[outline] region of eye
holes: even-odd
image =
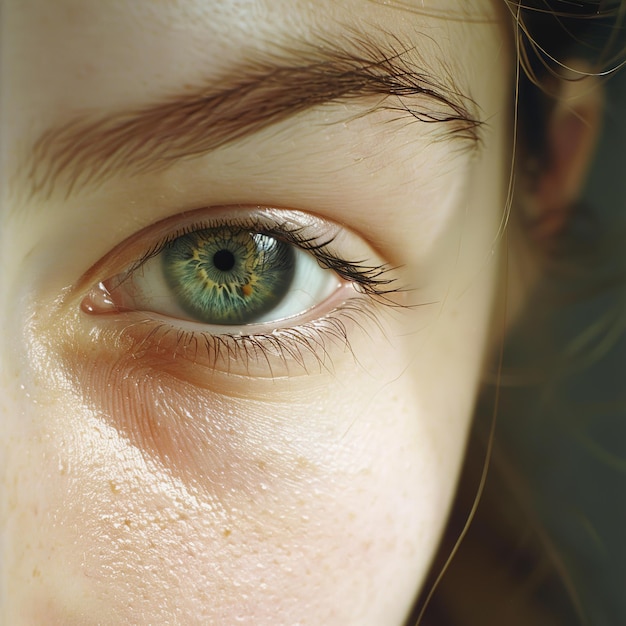
[[[366,329],[370,320],[379,328],[379,315],[385,307],[405,307],[405,291],[396,286],[397,275],[362,237],[337,224],[297,210],[236,206],[204,209],[170,218],[147,228],[120,244],[88,271],[77,287],[91,284],[81,302],[81,311],[97,319],[92,340],[106,342],[135,359],[145,358],[145,363],[167,362],[168,371],[180,372],[186,363],[218,371],[259,377],[293,375],[297,367],[305,374],[317,363],[328,369],[333,355],[352,354],[351,333]]]
[[[138,267],[105,281],[104,286],[119,309],[149,311],[183,320],[189,320],[212,326],[234,326],[275,322],[300,315],[324,301],[342,286],[337,274],[329,269],[323,269],[313,255],[274,235],[251,231],[238,226],[224,225],[187,232],[167,242],[159,252],[153,254]]]

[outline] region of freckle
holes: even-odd
[[[223,532],[223,536],[226,538],[228,538],[232,533],[233,532],[229,529],[224,529]]]
[[[33,570],[32,575],[33,578],[37,578],[40,577],[41,573],[40,571],[36,566]]]
[[[120,489],[120,488],[114,481],[110,481],[109,483],[110,489],[113,494],[115,494],[119,493]]]
[[[243,295],[247,297],[248,297],[253,294],[252,293],[253,290],[251,285],[249,284],[245,284],[242,288]]]
[[[303,456],[299,456],[296,460],[297,467],[300,469],[308,469],[313,466],[312,465],[307,458]]]
[[[131,525],[131,524],[130,520],[126,519],[125,519],[123,523],[126,528],[130,529]]]

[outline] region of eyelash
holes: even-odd
[[[139,270],[146,262],[159,254],[174,240],[195,231],[226,226],[270,236],[297,247],[313,255],[322,268],[334,271],[341,279],[355,286],[356,291],[366,297],[351,297],[319,319],[303,323],[293,327],[274,328],[269,332],[255,332],[248,334],[215,334],[206,331],[177,328],[166,322],[144,319],[131,325],[133,329],[149,323],[152,327],[132,351],[137,358],[149,352],[183,356],[194,364],[199,360],[201,345],[204,349],[209,367],[215,371],[221,361],[226,362],[228,374],[233,360],[244,365],[248,374],[252,363],[257,361],[265,364],[271,376],[278,375],[273,365],[276,359],[291,373],[288,363],[295,362],[307,373],[310,357],[322,368],[332,371],[333,365],[329,350],[329,342],[339,342],[345,351],[353,353],[350,343],[348,324],[354,324],[364,330],[364,322],[372,322],[381,330],[381,326],[374,303],[393,308],[403,307],[396,296],[405,290],[395,285],[398,279],[388,274],[396,269],[385,264],[368,265],[363,261],[349,261],[338,256],[331,248],[336,236],[327,238],[306,236],[304,232],[306,228],[286,221],[270,225],[263,221],[252,218],[238,219],[224,220],[200,220],[174,230],[155,244],[127,269],[120,278],[118,286]],[[174,345],[162,348],[176,334]]]
[[[385,278],[386,274],[393,269],[385,264],[374,266],[364,265],[362,261],[351,262],[341,258],[329,249],[336,237],[325,240],[314,237],[304,237],[302,233],[304,227],[292,227],[287,221],[271,227],[255,219],[234,219],[226,223],[219,221],[201,221],[175,230],[145,253],[140,259],[129,268],[125,275],[130,276],[149,260],[164,250],[170,243],[183,236],[199,230],[217,228],[226,226],[270,236],[298,247],[314,256],[323,268],[336,272],[340,278],[358,285],[365,294],[382,298],[403,290],[391,286],[396,282],[396,278]]]
[[[272,377],[294,374],[289,364],[294,363],[308,374],[311,357],[320,370],[333,371],[333,363],[330,351],[330,344],[335,342],[354,356],[349,337],[348,321],[364,329],[364,321],[372,322],[380,329],[381,324],[372,308],[365,302],[354,301],[341,305],[319,320],[304,323],[296,327],[277,329],[270,333],[258,333],[247,335],[223,334],[218,335],[202,331],[192,331],[177,329],[166,323],[160,322],[153,326],[146,337],[142,339],[134,350],[134,357],[140,358],[149,353],[157,357],[162,349],[170,357],[182,356],[193,364],[197,363],[202,349],[205,353],[201,358],[211,370],[222,370],[227,374],[240,373],[239,369],[233,370],[233,361],[242,364],[247,375],[252,375],[251,366],[257,362],[262,364]],[[175,333],[176,337],[172,355],[172,347],[162,348],[168,336]],[[277,365],[284,367],[284,371],[279,372]],[[151,324],[145,320],[139,324]],[[225,363],[227,368],[218,368]]]

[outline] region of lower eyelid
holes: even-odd
[[[95,285],[81,301],[80,308],[83,313],[92,316],[102,315],[107,316],[115,315],[122,316],[129,320],[131,316],[147,321],[153,320],[171,326],[175,324],[177,329],[187,333],[209,334],[215,336],[223,335],[234,336],[246,336],[263,335],[315,320],[312,316],[315,310],[315,317],[319,318],[340,306],[343,302],[356,297],[367,297],[358,293],[355,283],[341,282],[338,278],[335,287],[330,295],[320,304],[298,314],[299,315],[264,321],[255,324],[230,326],[224,325],[211,325],[186,319],[144,310],[138,310],[126,305],[123,299],[112,299],[109,281]]]
[[[114,350],[130,355],[137,363],[142,362],[182,380],[212,386],[214,377],[219,376],[272,379],[326,373],[334,369],[337,360],[347,356],[352,359],[352,343],[355,334],[365,332],[368,337],[375,332],[380,333],[381,306],[369,297],[355,292],[351,285],[346,285],[342,299],[322,317],[299,320],[281,328],[256,326],[247,334],[238,333],[222,334],[210,334],[202,325],[188,324],[186,328],[170,325],[169,320],[134,312],[97,318],[99,330],[89,334],[89,339],[99,344],[114,346]],[[100,351],[103,346],[99,345],[94,348]],[[351,292],[353,297],[344,296]]]
[[[128,342],[117,330],[108,329],[89,335],[98,349],[86,346],[79,350],[73,341],[60,352],[68,386],[99,420],[119,433],[122,439],[143,455],[149,463],[164,467],[168,473],[185,482],[193,492],[206,489],[215,501],[225,506],[234,499],[257,495],[260,476],[267,485],[284,485],[307,476],[307,456],[312,437],[323,424],[319,417],[313,422],[294,419],[294,415],[309,416],[307,409],[331,383],[327,375],[316,382],[309,377],[283,380],[240,377],[186,364],[182,366],[173,358],[146,352],[142,357],[125,349]],[[333,421],[332,412],[326,411],[321,417]],[[355,373],[351,362],[343,371]]]

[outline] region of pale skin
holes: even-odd
[[[412,12],[361,0],[312,3],[274,0],[105,3],[94,0],[12,1],[3,6],[1,119],[2,153],[1,305],[2,429],[2,624],[401,624],[422,583],[447,518],[481,375],[495,338],[502,333],[499,280],[504,262],[500,235],[511,165],[511,93],[513,66],[503,14],[492,2],[452,0]],[[218,86],[234,77],[246,59],[267,58],[276,63],[297,41],[328,42],[367,40],[386,50],[403,44],[407,63],[460,91],[480,122],[480,142],[463,135],[454,122],[425,123],[397,110],[384,109],[382,94],[316,105],[212,150],[144,171],[122,170],[68,189],[67,172],[51,188],[37,189],[27,166],[35,142],[47,128],[66,125],[78,116],[98,116],[145,107],[196,85]],[[293,319],[230,332],[252,335],[314,324],[330,316],[342,319],[349,343],[328,337],[323,323],[314,347],[217,357],[214,350],[171,343],[172,332],[149,332],[157,322],[180,331],[189,322],[143,306],[136,311],[89,308],[91,288],[132,266],[165,233],[196,217],[224,221],[262,212],[303,225],[313,215],[319,238],[333,232],[335,254],[370,267],[385,266],[398,291],[376,300],[337,277],[341,287]],[[407,97],[402,105],[437,112],[450,110],[422,95]],[[368,310],[366,315],[341,318],[345,301]]]

